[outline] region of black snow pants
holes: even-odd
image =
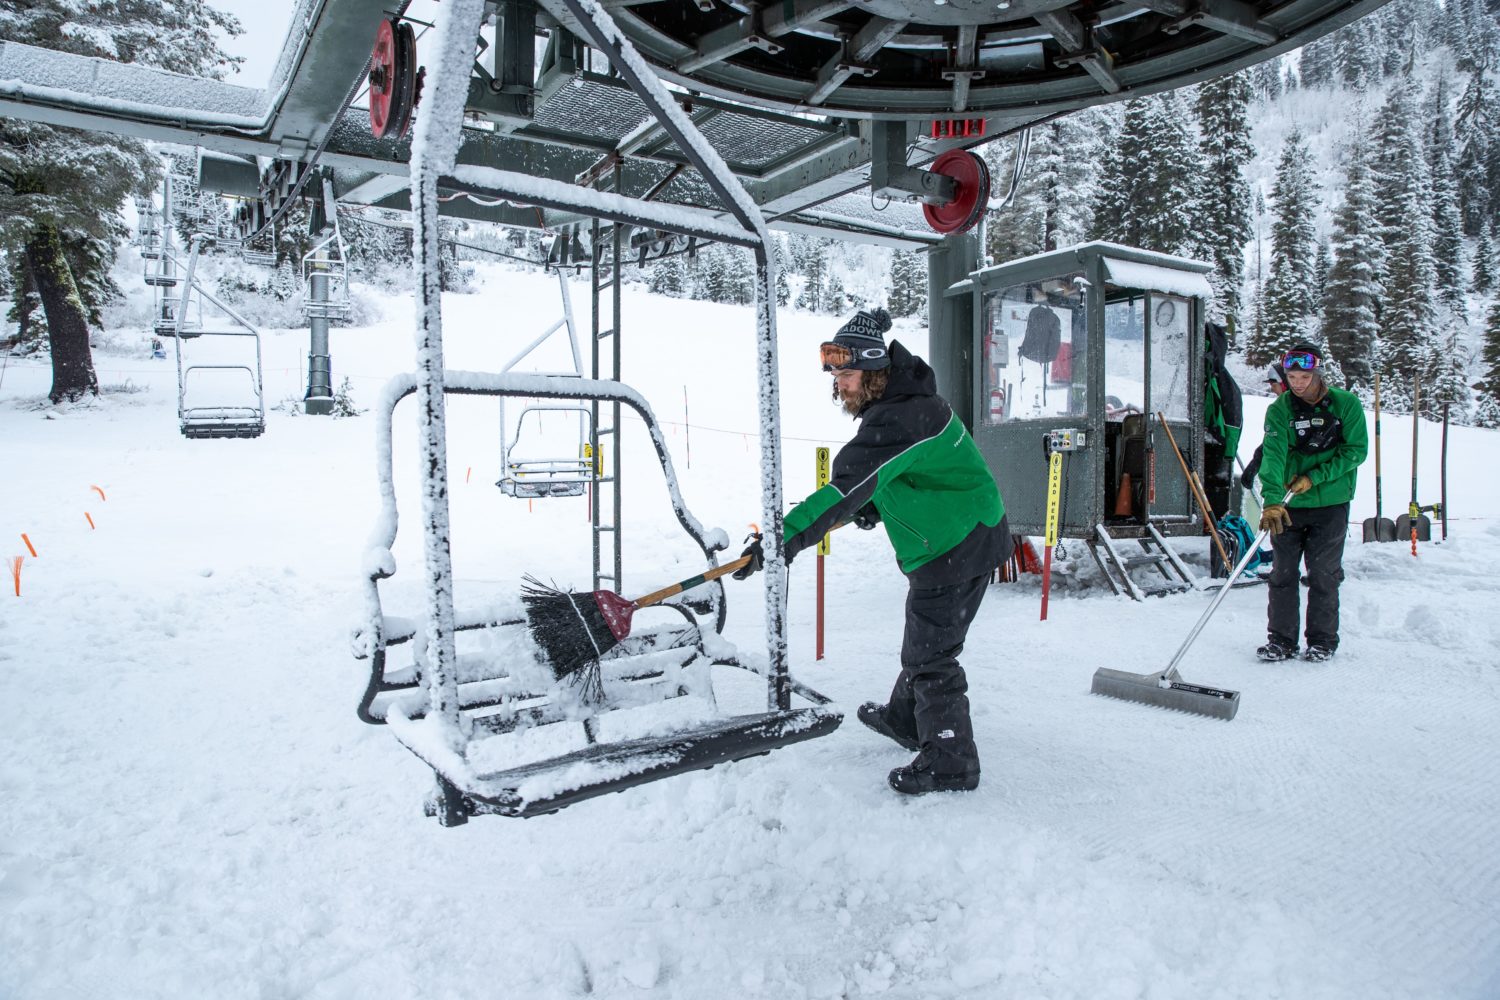
[[[989,573],[956,584],[931,588],[912,587],[907,596],[905,631],[901,654],[902,670],[893,687],[886,718],[897,732],[916,734],[919,743],[937,754],[932,766],[935,772],[968,772],[979,768],[970,715],[965,674],[957,659],[970,627],[989,585]]]
[[[1268,638],[1290,649],[1297,649],[1301,600],[1300,589],[1300,565],[1305,557],[1309,583],[1308,590],[1306,632],[1307,645],[1336,649],[1338,645],[1339,613],[1339,586],[1344,577],[1341,563],[1348,526],[1349,504],[1310,508],[1288,507],[1292,526],[1272,537],[1273,563],[1268,582]]]

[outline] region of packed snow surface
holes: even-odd
[[[791,661],[799,679],[833,696],[850,717],[833,736],[521,821],[486,817],[450,830],[421,815],[431,773],[384,728],[363,726],[353,714],[369,662],[350,658],[349,631],[360,623],[366,539],[380,516],[372,413],[335,421],[273,409],[261,439],[187,441],[176,432],[174,362],[152,361],[141,333],[116,332],[125,349],[95,352],[102,383],[143,388],[62,412],[46,405],[47,368],[11,358],[0,373],[0,428],[8,475],[0,503],[0,557],[23,555],[20,597],[0,593],[0,695],[10,707],[0,777],[0,997],[659,997],[1280,998],[1493,998],[1500,995],[1500,489],[1500,435],[1455,427],[1449,443],[1450,539],[1441,545],[1361,545],[1351,527],[1340,654],[1328,663],[1260,664],[1265,590],[1234,590],[1187,656],[1185,679],[1242,690],[1239,718],[1227,723],[1090,696],[1094,669],[1160,670],[1210,598],[1204,591],[1136,604],[1080,583],[1056,591],[1043,624],[1036,579],[991,588],[964,650],[985,777],[977,793],[904,799],[886,788],[885,773],[910,756],[852,719],[861,700],[883,700],[896,673],[905,585],[881,532],[840,531],[827,562],[827,659],[813,661],[814,556],[807,552],[790,568]],[[662,420],[688,508],[736,550],[760,508],[753,312],[625,291],[624,376]],[[514,603],[521,574],[589,589],[587,498],[526,501],[501,496],[495,400],[454,396],[447,405],[455,596],[461,608]],[[494,270],[476,294],[445,299],[446,365],[491,372],[560,314],[555,277]],[[632,597],[702,570],[702,554],[677,523],[648,437],[627,413],[623,592]],[[786,312],[779,323],[788,501],[812,492],[815,446],[846,441],[854,428],[831,404],[815,350],[838,320]],[[347,375],[362,407],[413,360],[411,300],[389,297],[379,324],[331,333],[335,386]],[[387,615],[419,618],[423,606],[415,406],[397,412],[394,474],[402,520],[382,594]],[[265,334],[266,402],[301,396],[308,334],[293,330]],[[753,655],[764,648],[761,579],[730,583],[727,639]],[[1386,516],[1398,514],[1408,491],[1411,420],[1383,421]],[[765,684],[752,674],[719,670],[718,697],[728,709],[760,711]],[[1438,496],[1438,429],[1422,424],[1421,501]],[[1366,464],[1352,520],[1373,514],[1373,463]],[[557,447],[576,454],[576,420],[558,415]],[[894,335],[922,353],[925,331],[899,325]],[[1046,474],[1039,452],[1034,468],[1002,469],[1001,481]],[[1253,428],[1266,400],[1249,400]]]

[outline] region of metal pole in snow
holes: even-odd
[[[820,661],[824,658],[825,614],[825,556],[831,552],[831,536],[826,532],[818,545],[816,563],[815,659]],[[830,481],[830,450],[826,447],[820,447],[815,450],[815,476],[816,488],[820,489]]]

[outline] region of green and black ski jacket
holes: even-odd
[[[1329,386],[1324,397],[1315,404],[1305,403],[1289,391],[1282,393],[1269,407],[1265,417],[1263,451],[1259,474],[1265,504],[1278,503],[1293,479],[1306,474],[1313,488],[1290,499],[1288,507],[1313,508],[1349,503],[1354,497],[1358,467],[1365,461],[1368,451],[1368,438],[1363,407],[1357,396],[1345,390]]]
[[[793,507],[785,519],[784,538],[787,559],[816,543],[836,525],[850,520],[870,503],[883,521],[901,568],[915,585],[931,587],[955,583],[989,571],[1009,553],[1009,532],[1003,521],[1005,510],[998,486],[976,444],[948,403],[937,395],[933,369],[896,342],[890,343],[891,373],[884,394],[859,413],[859,430],[833,459],[830,482]]]

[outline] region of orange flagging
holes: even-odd
[[[23,533],[20,536],[27,548],[33,558],[37,558],[37,553],[27,534]]]
[[[96,530],[96,525],[92,518],[90,513],[86,511],[85,516],[91,528]]]
[[[98,494],[102,501],[107,501],[104,491],[98,485],[92,485],[90,488]]]
[[[25,557],[17,555],[9,560],[9,567],[13,580],[15,597],[21,596],[20,578],[21,574],[21,566]]]

